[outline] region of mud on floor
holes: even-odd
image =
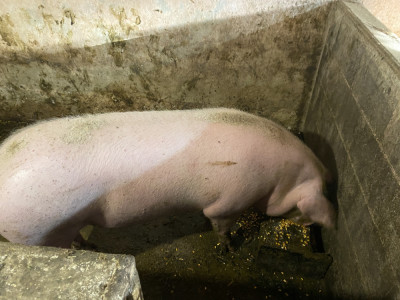
[[[310,229],[282,219],[267,219],[253,211],[249,211],[238,221],[232,231],[234,251],[225,253],[219,243],[217,234],[213,232],[207,219],[200,213],[168,218],[147,224],[117,229],[93,228],[88,241],[96,251],[111,253],[131,254],[135,256],[145,299],[294,299],[319,299],[328,297],[323,276],[331,262],[331,258],[325,254],[313,252],[310,239]]]

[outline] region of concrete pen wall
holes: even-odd
[[[292,128],[297,128],[304,105],[309,96],[322,44],[322,36],[325,26],[329,0],[277,1],[224,1],[141,1],[135,2],[120,0],[107,4],[102,1],[2,1],[0,20],[0,119],[34,120],[64,115],[121,110],[180,109],[221,106],[238,108],[272,118]]]
[[[373,299],[398,299],[400,295],[400,230],[400,168],[399,153],[400,137],[400,40],[393,35],[360,4],[339,1],[331,11],[329,16],[324,48],[321,58],[317,77],[304,125],[305,139],[314,150],[327,163],[338,179],[337,199],[338,205],[338,231],[325,232],[325,245],[334,258],[334,262],[328,274],[327,279],[335,296],[342,297],[354,297]]]

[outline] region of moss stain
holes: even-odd
[[[0,16],[0,36],[3,41],[9,46],[18,46],[23,45],[22,41],[19,37],[14,31],[13,28],[14,28],[14,24],[11,19],[8,13],[4,15]]]
[[[96,58],[96,50],[92,47],[90,47],[86,45],[84,46],[85,54],[85,60],[91,64],[93,63],[95,58]]]
[[[141,18],[137,10],[133,8],[131,8],[131,14],[135,17],[136,17],[135,23],[136,25],[140,25],[141,23]]]
[[[137,24],[138,26],[141,22],[140,16],[136,15],[137,11],[133,9],[133,12],[131,8],[132,15],[133,13],[134,20],[130,20],[127,15],[125,9],[126,8],[120,7],[116,8],[110,7],[110,11],[113,16],[118,20],[119,25],[122,30],[127,36],[129,35],[131,31],[135,31],[138,30]]]
[[[126,43],[127,42],[123,40],[123,38],[118,35],[114,27],[111,27],[108,31],[108,36],[111,43],[108,50],[108,54],[112,56],[114,60],[115,65],[119,67],[123,66],[124,59],[123,54],[125,49]]]
[[[188,92],[189,91],[193,90],[196,86],[197,82],[201,79],[199,76],[197,76],[195,77],[190,80],[189,80],[186,82],[185,83],[187,87]]]
[[[50,83],[46,81],[42,78],[41,77],[39,84],[40,89],[43,91],[47,93],[51,92],[53,88],[52,87],[51,83]]]
[[[123,54],[126,46],[126,42],[124,37],[120,34],[127,36],[133,31],[139,30],[138,25],[141,24],[141,19],[136,9],[130,9],[134,19],[135,20],[129,19],[124,7],[120,7],[116,8],[110,6],[110,12],[118,21],[119,28],[116,26],[112,26],[107,29],[108,37],[112,45],[109,47],[108,54],[112,56],[114,60],[115,65],[119,67],[123,67],[124,58]]]
[[[70,18],[70,24],[73,25],[75,24],[76,18],[76,17],[73,11],[69,10],[65,10],[64,12],[64,16],[68,18],[69,20]]]
[[[45,23],[51,32],[52,33],[54,33],[53,29],[53,25],[56,24],[56,20],[54,18],[51,14],[47,14],[43,12],[42,11],[42,15],[44,23]]]

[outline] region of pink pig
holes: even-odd
[[[41,122],[16,132],[4,142],[0,149],[0,234],[12,242],[27,244],[69,247],[81,228],[89,224],[107,227],[116,227],[192,210],[202,210],[219,234],[225,235],[240,213],[254,205],[270,216],[296,215],[293,220],[304,224],[315,223],[329,227],[334,225],[335,211],[323,194],[327,171],[313,153],[298,139],[282,127],[266,119],[232,109],[204,109],[187,111],[160,111],[113,113],[64,118]]]

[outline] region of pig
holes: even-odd
[[[270,216],[290,216],[296,222],[303,224],[315,223],[331,228],[335,221],[335,209],[324,195],[325,183],[330,174],[309,148],[283,127],[267,119],[233,109],[215,108],[180,111],[117,112],[55,119],[34,124],[16,132],[4,141],[0,149],[0,234],[11,242],[32,245],[44,245],[68,248],[84,226],[118,227],[188,211],[202,210],[220,236],[226,236],[230,228],[243,211],[253,206]]]

